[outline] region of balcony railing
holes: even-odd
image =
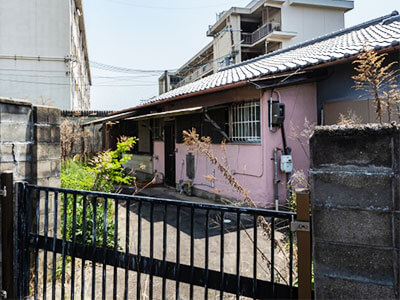
[[[268,22],[258,29],[252,33],[250,33],[242,32],[241,36],[244,44],[253,44],[269,34],[270,33],[274,31],[280,31],[281,29],[281,24],[278,22]]]

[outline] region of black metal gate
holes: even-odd
[[[143,299],[145,294],[149,299],[207,299],[213,296],[222,299],[226,296],[246,297],[256,299],[287,298],[297,298],[298,290],[293,285],[294,278],[293,257],[293,236],[287,225],[296,217],[294,213],[269,210],[186,202],[163,199],[62,189],[17,183],[17,235],[18,298],[32,297],[37,298],[97,298],[127,298]],[[278,235],[287,242],[285,251],[275,241]],[[282,255],[286,250],[289,256]]]

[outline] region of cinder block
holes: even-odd
[[[56,159],[60,160],[61,158],[61,145],[58,143],[51,143],[49,144],[48,145],[48,157],[51,159]]]
[[[49,125],[35,124],[35,141],[36,143],[51,142],[51,128]]]
[[[37,143],[32,147],[33,149],[33,155],[36,161],[37,160],[47,160],[49,157],[49,144],[40,142],[41,143]]]
[[[48,120],[49,108],[45,106],[34,106],[33,109],[33,119],[34,123],[39,124],[48,124]]]
[[[320,276],[315,276],[315,287],[316,293],[315,298],[318,299],[396,299],[395,288],[392,286],[379,285],[366,282],[356,281],[330,277]]]
[[[36,178],[36,184],[40,186],[49,186],[49,178]]]
[[[14,163],[10,162],[1,162],[0,165],[0,172],[11,171],[15,170],[14,169]]]
[[[39,162],[38,160],[34,166],[35,177],[39,179],[42,178],[46,178],[51,177],[51,163],[49,160],[45,160],[41,161],[41,159]]]
[[[60,127],[55,125],[51,125],[51,142],[54,143],[60,143]]]
[[[60,110],[56,108],[51,107],[49,108],[48,109],[48,123],[54,125],[59,125],[61,122],[61,112]]]
[[[393,267],[395,256],[395,251],[390,249],[369,247],[365,246],[353,246],[346,244],[341,245],[339,244],[325,243],[321,241],[317,242],[314,241],[314,250],[315,274],[343,278],[353,278],[362,281],[373,283],[379,285],[394,285],[395,281]]]
[[[392,236],[392,214],[389,212],[384,212],[366,211],[318,208],[313,207],[312,213],[314,232],[314,238],[317,244],[320,240],[324,241],[373,246],[394,247]]]
[[[351,165],[361,167],[368,167],[373,166],[377,167],[398,168],[398,163],[392,159],[394,158],[398,159],[399,155],[398,142],[399,144],[399,126],[394,126],[363,125],[356,127],[350,127],[328,126],[317,129],[314,133],[310,141],[311,167],[313,169],[331,165],[342,166],[347,166]]]
[[[312,189],[312,204],[317,206],[338,207],[352,207],[370,209],[390,210],[394,209],[394,204],[393,197],[396,196],[398,198],[397,194],[393,193],[400,180],[389,175],[368,173],[362,174],[337,171],[338,172],[322,172],[317,173],[311,172],[310,177]]]
[[[17,178],[19,179],[17,180],[25,180],[29,181],[29,180],[32,176],[31,162],[18,162],[14,164],[14,177]]]
[[[54,187],[58,188],[61,187],[61,181],[60,177],[50,177],[49,179],[49,183],[48,183],[50,187]],[[60,200],[60,195],[59,198]]]
[[[5,123],[3,122],[24,123],[32,123],[32,111],[31,107],[27,106],[21,106],[17,105],[5,104],[1,103],[0,106],[0,122]]]
[[[4,142],[27,142],[27,141],[31,142],[32,140],[32,129],[30,125],[21,123],[1,123],[0,129],[0,133],[1,141]]]
[[[61,161],[59,160],[52,160],[50,161],[51,165],[51,172],[52,176],[59,177],[60,177],[61,167]]]
[[[20,162],[31,161],[31,152],[32,146],[31,144],[15,143],[13,144],[0,144],[0,162],[15,162],[19,161]]]

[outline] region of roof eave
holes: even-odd
[[[231,89],[236,88],[243,87],[248,85],[248,81],[246,79],[245,81],[241,81],[234,83],[205,90],[195,92],[188,94],[181,95],[149,103],[137,106],[123,110],[110,114],[110,116],[123,113],[141,109],[147,108],[161,104],[163,104],[191,97],[200,96],[212,93]]]

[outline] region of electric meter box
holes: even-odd
[[[291,173],[293,169],[293,163],[292,156],[290,155],[282,155],[281,158],[280,167],[282,172],[287,173]]]
[[[280,102],[273,102],[272,105],[272,125],[274,126],[278,126],[282,125],[285,119],[285,104]]]

